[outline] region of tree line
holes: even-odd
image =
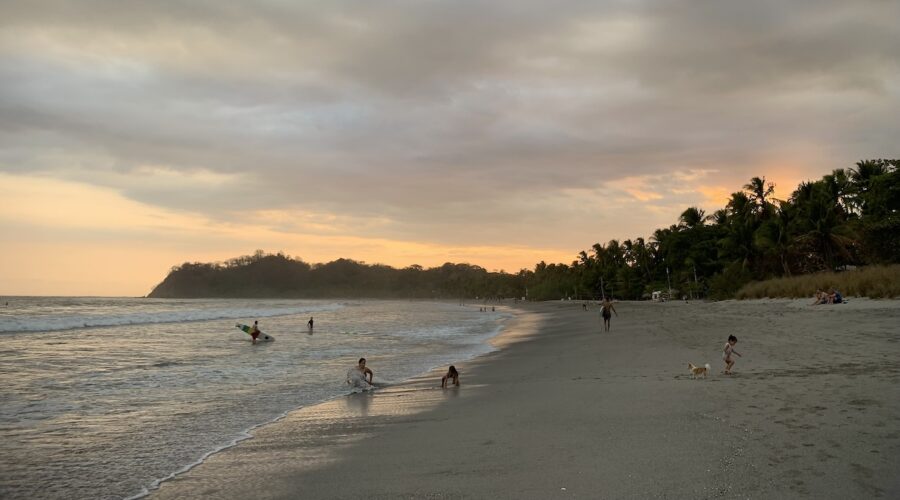
[[[697,207],[687,207],[672,226],[655,230],[650,237],[610,241],[580,252],[571,264],[539,262],[532,271],[524,269],[515,274],[488,271],[476,265],[448,263],[428,270],[416,265],[401,269],[344,259],[322,264],[309,264],[282,254],[257,253],[220,263],[186,263],[177,267],[151,292],[150,297],[334,297],[425,298],[526,297],[537,301],[563,298],[594,299],[604,296],[635,300],[649,297],[654,290],[678,296],[728,298],[750,281],[865,265],[899,263],[900,255],[900,160],[864,160],[847,169],[838,169],[816,181],[802,182],[785,201],[773,198],[774,185],[763,177],[753,177],[742,189],[733,193],[724,207],[710,214]]]

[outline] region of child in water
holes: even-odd
[[[731,374],[731,369],[735,363],[735,361],[732,357],[732,354],[736,355],[741,357],[741,354],[734,350],[734,346],[735,346],[737,342],[737,338],[733,335],[729,335],[728,340],[723,349],[723,359],[726,365],[725,369],[724,374],[729,375]]]
[[[459,387],[459,374],[456,369],[455,366],[451,365],[448,370],[447,374],[442,377],[441,387],[446,389],[448,381],[452,379],[452,384]]]

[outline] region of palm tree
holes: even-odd
[[[712,214],[707,217],[707,221],[711,222],[717,226],[723,226],[727,224],[728,218],[728,212],[725,208],[717,210]]]
[[[679,217],[679,226],[684,228],[691,229],[702,225],[706,219],[705,211],[697,207],[693,206],[686,209]]]
[[[750,193],[750,198],[756,206],[754,210],[756,214],[762,217],[766,217],[771,214],[771,203],[768,199],[774,192],[774,183],[766,183],[765,177],[753,177],[748,184],[744,185],[743,189]]]
[[[758,220],[754,213],[755,206],[751,198],[743,192],[738,191],[732,194],[731,198],[726,206],[727,216],[726,232],[719,244],[722,256],[733,262],[740,262],[742,268],[746,268],[750,263],[754,252],[753,247],[754,234],[758,225]]]
[[[855,206],[858,207],[863,215],[868,214],[870,207],[867,199],[874,179],[889,172],[892,166],[897,161],[885,160],[864,160],[856,163],[856,169],[851,168],[849,172],[850,180],[852,184]]]
[[[797,239],[798,243],[806,245],[808,249],[821,259],[827,269],[833,270],[840,258],[846,261],[852,260],[851,247],[856,244],[858,239],[855,233],[847,223],[845,213],[831,193],[828,185],[821,180],[808,186],[803,186],[795,192],[796,198],[795,204],[800,214],[801,219],[799,223],[802,230]]]
[[[793,206],[790,202],[780,201],[774,217],[761,226],[756,235],[756,244],[779,260],[783,275],[791,277],[791,271],[789,263],[789,256],[793,249],[794,243],[791,233],[795,211]]]

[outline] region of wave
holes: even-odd
[[[226,319],[255,318],[306,314],[338,310],[346,306],[339,303],[330,304],[311,304],[287,307],[242,307],[226,308],[222,307],[178,310],[133,312],[114,312],[107,314],[62,314],[14,316],[5,320],[0,326],[0,333],[37,332],[56,331],[100,327],[193,322]]]

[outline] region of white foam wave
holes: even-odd
[[[345,306],[335,303],[333,304],[311,304],[287,307],[246,307],[153,311],[117,314],[75,314],[31,315],[13,316],[0,324],[0,333],[56,331],[86,328],[131,325],[177,323],[229,319],[270,317],[338,310]]]

